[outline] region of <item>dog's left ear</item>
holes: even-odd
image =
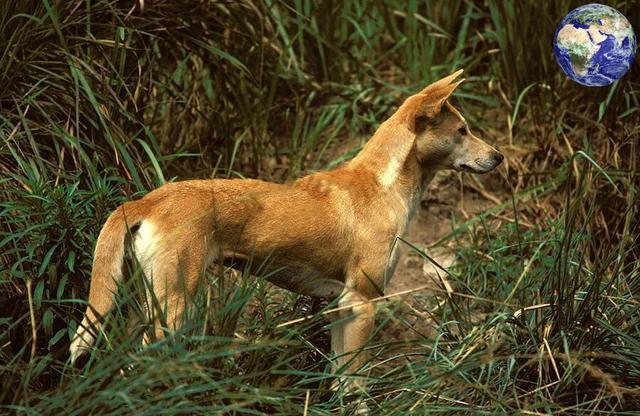
[[[464,70],[460,70],[433,83],[428,86],[419,93],[413,96],[409,97],[401,107],[402,112],[411,131],[415,133],[422,131],[429,122],[434,120],[439,115],[443,105],[455,90],[465,79],[453,82]]]

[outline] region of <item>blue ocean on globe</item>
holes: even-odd
[[[564,17],[558,26],[554,38],[554,50],[557,61],[565,74],[573,80],[585,86],[606,86],[621,78],[630,68],[635,58],[637,43],[633,29],[627,18],[615,9],[605,5],[597,4],[589,4],[574,9]]]

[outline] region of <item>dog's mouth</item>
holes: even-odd
[[[484,173],[488,172],[493,169],[493,167],[489,167],[489,168],[474,164],[461,163],[461,164],[455,166],[455,170],[460,172],[479,173]]]
[[[466,172],[477,173],[478,171],[469,165],[464,163],[463,163],[459,165],[457,170],[462,172]]]
[[[502,161],[503,158],[501,154],[499,157],[492,158],[488,159],[477,159],[474,161],[470,161],[457,164],[454,165],[454,169],[461,172],[466,172],[480,174],[489,172],[499,165]]]

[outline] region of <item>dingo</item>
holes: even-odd
[[[436,170],[447,169],[479,173],[491,171],[504,159],[499,152],[470,132],[464,118],[447,100],[462,80],[454,82],[461,70],[428,86],[421,92],[408,98],[390,118],[384,122],[354,159],[333,171],[315,173],[285,185],[255,180],[192,180],[166,184],[139,200],[125,203],[111,214],[101,231],[96,244],[87,310],[70,346],[71,362],[92,345],[103,318],[114,304],[114,295],[121,280],[126,236],[131,233],[133,250],[160,304],[164,305],[167,324],[174,330],[181,322],[185,302],[193,293],[201,276],[209,264],[222,258],[268,260],[270,281],[291,291],[313,296],[339,297],[342,317],[351,316],[331,329],[331,346],[336,355],[335,368],[358,369],[366,360],[366,353],[360,350],[373,331],[375,307],[369,300],[380,295],[393,271],[397,256],[393,249],[397,236],[402,236],[424,188]],[[154,318],[157,336],[164,336],[158,319]],[[353,382],[352,386],[364,387],[362,383]]]

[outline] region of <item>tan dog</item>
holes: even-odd
[[[138,200],[122,204],[107,220],[97,240],[88,305],[83,322],[78,328],[70,348],[72,362],[94,342],[102,320],[114,304],[114,294],[121,280],[126,236],[131,232],[135,254],[152,286],[160,305],[165,305],[166,320],[171,330],[180,325],[186,299],[190,298],[207,266],[221,257],[239,260],[256,259],[255,264],[267,260],[270,281],[289,290],[312,296],[340,297],[339,303],[351,317],[331,330],[331,345],[336,354],[335,367],[356,370],[366,361],[365,353],[359,352],[373,331],[375,307],[369,300],[380,295],[395,267],[395,243],[398,236],[402,236],[424,188],[436,170],[445,169],[483,173],[494,169],[504,159],[500,153],[470,132],[463,117],[447,100],[461,81],[453,82],[461,70],[430,85],[418,94],[408,98],[392,116],[382,124],[357,157],[333,171],[312,174],[289,184],[278,184],[255,180],[193,180],[167,184]],[[162,328],[156,325],[157,336],[163,336]]]

